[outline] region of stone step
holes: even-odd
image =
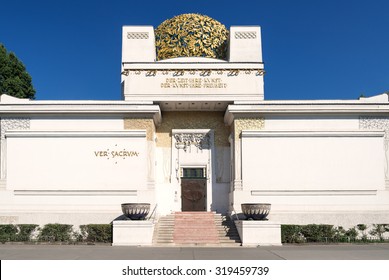
[[[240,243],[240,240],[234,240],[228,239],[218,238],[214,237],[216,238],[205,238],[201,240],[217,240],[221,243],[236,243],[236,242]],[[169,238],[158,238],[157,240],[160,242],[173,242],[173,238],[171,237]],[[179,240],[182,238],[177,238],[174,240]],[[192,237],[194,238],[192,239],[198,239],[196,238]],[[187,239],[189,238],[188,236]]]
[[[160,226],[158,227],[163,228],[173,228],[175,226],[191,226],[191,227],[195,225],[203,225],[200,223],[182,223],[176,224],[178,223],[169,224],[165,224],[163,223],[158,225]],[[216,223],[209,222],[208,224],[215,224],[219,230],[229,231],[233,231],[235,230],[231,230],[229,227],[225,226],[219,225]]]
[[[203,236],[216,236],[221,239],[239,240],[239,236],[238,235],[234,236],[230,236],[217,234],[211,235],[212,234],[208,234]],[[160,233],[158,236],[162,238],[172,238],[174,236],[182,236],[186,235],[188,236],[189,234],[172,233]]]
[[[207,240],[194,240],[196,239],[191,240],[187,239],[189,240],[178,241],[174,241],[175,244],[221,244],[217,241]]]
[[[218,228],[216,231],[217,235],[222,236],[239,236],[238,232],[226,232],[222,230],[218,230]],[[158,229],[159,234],[168,234],[173,232],[173,229],[167,229],[165,230],[160,228],[159,231]],[[202,231],[207,228],[202,229],[204,228],[183,228],[182,230],[193,231],[198,232],[196,231],[201,231],[202,233]],[[180,230],[182,229],[177,228],[176,230]]]
[[[174,238],[173,241],[179,243],[186,242],[190,243],[195,241],[196,242],[208,243],[211,242],[219,242],[219,239],[216,237],[212,238],[208,238],[196,236],[184,236],[186,237],[182,237]]]
[[[241,242],[237,231],[236,230],[234,223],[223,216],[214,212],[178,212],[164,217],[160,217],[156,226],[153,240],[155,245],[177,246],[183,244],[186,246],[240,246]]]
[[[185,224],[177,223],[174,227],[174,229],[192,229],[216,228],[214,224],[213,226],[213,223],[201,224]]]
[[[187,232],[195,232],[200,234],[205,233],[205,231],[219,232],[213,227],[205,226],[201,226],[203,227],[175,227],[174,231]]]
[[[212,235],[219,236],[219,234],[211,228],[207,228],[209,229],[207,231],[199,230],[184,229],[180,230],[181,229],[175,229],[174,232],[175,235],[197,235],[201,237],[202,236]]]
[[[173,240],[183,239],[187,238],[200,239],[214,239],[218,240],[219,238],[219,236],[210,234],[204,235],[200,235],[202,236],[195,234],[174,234],[173,236]]]
[[[231,241],[235,242],[236,241],[240,241],[240,239],[239,238],[233,239],[232,239],[228,237],[219,237],[219,240],[227,241]]]
[[[174,222],[176,220],[185,220],[192,221],[202,219],[200,220],[208,219],[206,220],[211,220],[216,222],[220,222],[221,224],[226,222],[226,221],[221,219],[215,218],[202,217],[198,218],[190,217],[176,217],[178,218],[161,219],[160,218],[159,222]]]
[[[182,236],[184,235],[181,235],[177,234],[179,235],[167,234],[161,234],[156,238],[159,239],[167,239],[180,236]],[[238,237],[234,238],[228,237],[229,236],[212,235],[206,235],[209,236],[214,236],[220,239],[221,240],[239,240],[239,238]],[[185,236],[189,236],[190,235],[185,235]]]
[[[212,237],[213,238],[219,238],[219,235],[212,233],[213,232],[201,234],[186,232],[176,232],[173,234],[173,238],[180,238],[191,237],[208,238]]]
[[[163,237],[168,236],[173,236],[173,232],[159,232],[158,236],[165,236]]]
[[[182,236],[184,235],[175,234],[177,235],[169,234],[160,234],[158,237],[158,239],[162,239],[173,238],[173,236]],[[240,238],[231,239],[231,238],[227,236],[213,235],[206,235],[209,236],[214,236],[220,239],[221,240],[237,240]],[[184,236],[188,236],[190,235],[186,235]]]

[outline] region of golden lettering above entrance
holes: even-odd
[[[124,159],[127,157],[132,157],[136,156],[137,157],[139,156],[139,152],[133,151],[126,151],[125,149],[120,151],[111,151],[108,149],[104,151],[94,151],[95,156],[98,157],[106,157],[110,158],[121,157]]]
[[[227,88],[227,83],[224,83],[222,79],[220,78],[167,78],[166,77],[165,82],[161,83],[161,88]]]
[[[120,149],[115,148],[113,149],[97,150],[93,151],[94,156],[97,158],[101,158],[109,160],[113,160],[113,161],[116,165],[119,160],[124,160],[128,158],[139,157],[140,153],[140,152],[132,150]]]

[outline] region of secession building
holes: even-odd
[[[339,100],[273,101],[264,99],[264,69],[261,46],[261,31],[259,26],[233,26],[228,30],[220,23],[208,17],[195,14],[179,15],[164,22],[156,30],[151,26],[124,26],[122,36],[122,101],[39,101],[19,99],[2,94],[0,102],[1,134],[0,203],[0,223],[67,223],[72,224],[109,223],[121,214],[120,204],[127,202],[148,202],[159,217],[175,211],[213,211],[224,214],[241,213],[241,203],[264,202],[273,204],[269,219],[289,224],[326,223],[337,225],[355,225],[359,223],[389,223],[389,103],[387,94],[356,100]]]

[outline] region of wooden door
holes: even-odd
[[[181,189],[182,207],[182,211],[206,211],[206,178],[190,179],[186,178],[181,178]]]

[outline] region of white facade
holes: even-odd
[[[225,214],[241,213],[240,203],[264,202],[273,204],[269,220],[287,224],[324,223],[347,226],[376,223],[389,223],[389,172],[388,163],[389,103],[387,94],[355,100],[299,101],[264,101],[264,68],[259,27],[231,27],[227,60],[198,57],[175,58],[156,61],[154,28],[149,26],[124,26],[123,32],[122,75],[123,101],[34,101],[18,99],[3,95],[0,100],[1,146],[0,223],[67,223],[71,224],[110,223],[121,214],[120,203],[139,202],[150,203],[157,216],[183,210],[183,182],[190,179],[191,172],[200,173],[204,183],[204,211],[214,211]]]

